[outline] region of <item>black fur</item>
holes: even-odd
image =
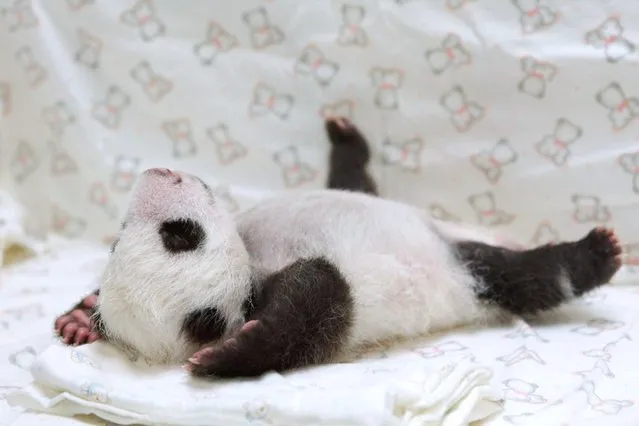
[[[370,160],[370,149],[368,143],[356,126],[343,117],[336,120],[327,120],[325,126],[331,145],[329,161],[329,170],[327,188],[362,192],[374,195],[378,194],[377,186],[374,180],[367,171],[367,166]],[[337,120],[342,124],[340,127]]]
[[[226,320],[219,310],[213,307],[209,307],[196,310],[190,313],[184,318],[182,326],[182,332],[190,342],[204,344],[212,342],[221,338],[225,331],[227,326]]]
[[[257,292],[261,285],[263,280],[258,279],[260,278],[255,277],[255,278],[251,284],[250,292],[246,299],[244,300],[242,308],[243,313],[245,318],[251,318],[256,310],[256,304]]]
[[[256,289],[253,314],[247,320],[258,320],[258,325],[247,331],[240,332],[233,341],[215,347],[211,353],[201,359],[199,365],[194,365],[192,371],[196,376],[241,377],[257,376],[269,371],[282,371],[329,361],[338,354],[353,322],[353,302],[349,285],[335,266],[323,258],[299,259],[285,269],[268,276]]]
[[[477,288],[478,299],[497,305],[514,314],[533,314],[556,307],[573,297],[577,297],[606,283],[610,280],[619,267],[620,248],[613,234],[605,229],[596,228],[580,241],[548,245],[529,250],[517,251],[478,242],[462,242],[454,244],[454,248],[460,260],[483,285]],[[562,279],[571,284],[572,295],[566,293],[560,284]]]
[[[195,250],[201,246],[206,238],[206,234],[202,226],[196,221],[186,218],[182,218],[176,220],[166,221],[162,223],[158,231],[161,237],[165,249],[171,253],[178,253],[191,251]]]

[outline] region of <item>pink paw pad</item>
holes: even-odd
[[[63,342],[68,345],[80,345],[94,342],[102,338],[93,328],[90,317],[94,308],[97,303],[97,296],[93,294],[86,297],[78,307],[58,317],[55,322],[55,333],[62,338]]]

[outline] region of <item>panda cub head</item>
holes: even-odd
[[[247,252],[236,230],[232,215],[225,210],[223,203],[202,180],[186,173],[164,169],[154,168],[145,171],[136,183],[128,209],[103,274],[97,310],[98,323],[106,338],[155,362],[178,362],[184,360],[201,345],[229,335],[244,323],[243,306],[250,293],[251,268]]]

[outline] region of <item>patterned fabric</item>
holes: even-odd
[[[578,237],[595,225],[615,226],[626,246],[629,277],[639,274],[639,146],[639,103],[637,2],[623,0],[564,2],[557,0],[372,0],[296,1],[289,0],[189,1],[189,7],[171,0],[0,0],[0,184],[25,206],[31,233],[53,231],[71,238],[107,242],[115,232],[137,173],[150,166],[167,166],[195,173],[213,184],[235,212],[278,190],[322,188],[326,173],[327,142],[322,129],[322,116],[349,116],[374,143],[373,172],[384,196],[422,206],[441,219],[475,222],[515,236],[523,243],[533,244]],[[505,413],[494,424],[555,424],[591,421],[595,424],[630,424],[637,419],[637,296],[634,290],[606,289],[550,326],[517,322],[505,329],[465,332],[439,337],[416,353],[422,358],[466,356],[496,367],[496,379],[506,399]],[[53,253],[51,258],[1,273],[0,314],[0,399],[32,379],[24,367],[51,342],[51,319],[89,290],[105,251],[78,246],[73,252]],[[15,424],[80,424],[80,420],[25,414]],[[0,425],[18,415],[0,401]],[[13,228],[4,227],[0,237],[13,242]]]
[[[516,319],[500,327],[459,329],[407,344],[401,351],[378,347],[365,362],[354,367],[335,366],[341,382],[329,373],[332,367],[291,376],[270,376],[273,389],[290,386],[291,382],[307,392],[295,392],[299,400],[318,395],[318,404],[303,404],[311,415],[318,412],[352,414],[352,423],[372,414],[372,418],[393,405],[371,403],[356,405],[367,392],[363,390],[354,397],[351,390],[336,401],[322,393],[322,389],[335,389],[334,382],[340,382],[355,387],[376,383],[377,387],[367,386],[374,396],[379,391],[393,392],[389,384],[405,385],[412,390],[403,394],[405,407],[414,402],[415,393],[425,390],[416,384],[421,372],[435,372],[442,364],[469,362],[492,369],[491,388],[504,399],[503,411],[484,425],[489,426],[588,425],[633,426],[639,416],[639,376],[636,357],[639,352],[638,289],[607,287],[537,323]],[[151,424],[169,408],[173,416],[195,404],[199,411],[190,411],[193,416],[212,404],[228,404],[224,410],[213,410],[214,415],[223,412],[238,420],[233,424],[300,424],[293,422],[277,422],[273,416],[287,412],[277,391],[265,397],[255,394],[264,391],[263,386],[239,391],[240,403],[226,398],[234,386],[212,383],[213,392],[206,386],[184,387],[184,372],[168,371],[152,379],[146,374],[141,378],[133,374],[145,370],[143,360],[132,366],[102,346],[62,347],[55,343],[51,329],[53,318],[93,289],[95,278],[102,268],[107,254],[103,248],[80,242],[60,245],[49,253],[0,273],[3,283],[0,289],[0,426],[56,425],[63,426],[92,424],[114,426],[109,421],[91,419],[74,419],[10,410],[5,400],[23,388],[22,402],[46,411],[43,407],[65,390],[81,398],[69,404],[49,404],[49,409],[67,416],[84,404],[107,401],[108,405],[98,407],[103,417],[111,405],[127,409],[118,416],[138,415],[142,424]],[[495,393],[483,393],[484,386],[477,386],[458,409],[449,411],[448,425],[466,424],[450,417],[471,413],[482,414],[477,400]],[[451,398],[427,398],[419,402],[422,409],[438,402],[443,410],[414,410],[413,415],[438,416],[449,406]],[[43,368],[35,375],[42,387],[27,386],[34,380],[29,369],[36,358]],[[104,363],[104,371],[93,371],[80,363],[90,361]],[[193,399],[183,400],[177,407],[172,404],[186,393],[193,392]],[[181,425],[198,419],[194,416],[179,418]],[[414,385],[398,379],[409,373]],[[433,380],[426,389],[433,389],[440,382]],[[40,392],[53,385],[58,391]],[[169,386],[156,386],[171,380],[175,381]],[[334,406],[327,411],[324,404],[334,402]],[[461,389],[456,383],[451,390]],[[416,419],[412,424],[425,424]]]
[[[636,220],[639,212],[639,151],[636,144],[639,112],[639,83],[636,78],[638,31],[630,26],[639,6],[626,0],[566,2],[539,0],[408,0],[297,2],[278,0],[244,0],[240,2],[190,1],[188,10],[178,2],[151,0],[0,0],[0,98],[2,182],[31,210],[30,227],[107,242],[116,230],[135,176],[149,166],[169,166],[193,172],[215,183],[236,209],[244,209],[273,190],[320,188],[325,181],[327,144],[320,118],[336,114],[351,117],[375,145],[374,172],[385,196],[429,208],[437,217],[478,223],[511,233],[527,244],[577,237],[596,224],[615,225],[635,261],[639,248]]]
[[[68,417],[94,409],[97,416],[123,424],[136,423],[152,426],[163,424],[188,425],[224,424],[339,425],[347,426],[404,424],[425,425],[463,425],[499,414],[504,404],[500,387],[492,381],[492,369],[469,359],[452,358],[447,361],[429,359],[418,352],[372,353],[368,359],[348,364],[336,364],[282,374],[272,373],[250,381],[231,381],[194,385],[183,368],[150,366],[140,359],[128,359],[126,355],[103,342],[75,348],[59,344],[48,347],[31,366],[36,383],[8,396],[7,400],[38,411]]]

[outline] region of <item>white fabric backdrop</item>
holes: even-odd
[[[639,249],[639,149],[636,141],[639,134],[639,52],[639,3],[626,0],[582,0],[578,2],[542,0],[302,1],[296,0],[188,1],[188,7],[171,0],[0,0],[0,94],[2,183],[27,206],[32,230],[53,230],[68,236],[108,241],[116,228],[135,174],[149,166],[166,166],[191,171],[219,185],[236,208],[244,208],[273,190],[322,187],[325,175],[327,146],[320,117],[331,112],[351,116],[375,144],[374,172],[385,196],[424,206],[439,216],[498,227],[529,243],[578,236],[596,224],[616,225],[624,242]]]

